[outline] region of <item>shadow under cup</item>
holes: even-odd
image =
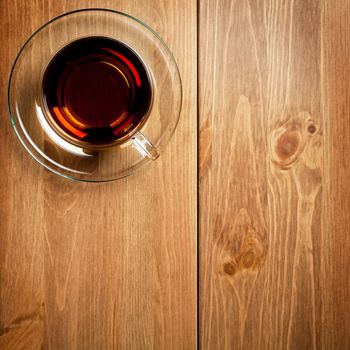
[[[68,178],[84,181],[110,181],[129,175],[146,163],[157,158],[161,154],[176,128],[181,110],[182,90],[180,75],[173,55],[158,34],[137,19],[116,11],[97,9],[85,9],[65,14],[50,21],[31,36],[18,54],[11,73],[9,84],[9,106],[12,122],[17,135],[29,153],[40,163],[53,172]]]

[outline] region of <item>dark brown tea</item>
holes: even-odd
[[[86,142],[93,145],[107,145],[122,140],[130,135],[142,125],[150,109],[152,98],[152,89],[149,76],[143,63],[136,53],[122,42],[104,37],[87,37],[70,43],[58,52],[49,63],[44,74],[42,86],[44,102],[50,116],[50,121],[53,126],[71,141]]]

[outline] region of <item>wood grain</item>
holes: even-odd
[[[158,0],[121,2],[117,1],[60,1],[38,0],[29,2],[20,0],[9,1],[3,0],[0,4],[1,22],[0,26],[4,39],[0,51],[2,67],[1,82],[1,132],[0,162],[2,173],[0,187],[1,204],[0,213],[0,349],[194,349],[196,340],[196,59],[196,2],[180,0],[169,2]],[[159,32],[172,49],[182,74],[184,93],[183,113],[177,130],[164,155],[155,163],[131,177],[113,183],[96,185],[71,182],[41,169],[25,152],[11,130],[6,104],[6,84],[11,65],[20,46],[33,31],[52,17],[71,10],[85,7],[105,7],[124,11],[143,20]]]
[[[350,137],[349,108],[349,25],[350,7],[347,1],[279,1],[275,0],[251,1],[212,0],[200,2],[199,19],[199,54],[200,184],[199,191],[200,265],[200,348],[205,349],[342,349],[350,348],[350,291],[349,248],[350,164],[347,155]]]
[[[350,349],[350,241],[348,228],[350,221],[350,163],[347,154],[350,144],[349,62],[350,6],[346,1],[211,0],[199,2],[199,44],[196,48],[196,2],[183,0],[117,1],[0,1],[2,34],[7,39],[0,49],[2,68],[0,98],[2,102],[0,162],[2,172],[0,192],[0,349],[194,349],[196,345],[196,225],[199,221],[199,349]],[[114,8],[135,15],[156,29],[170,45],[180,66],[184,85],[184,109],[178,129],[165,155],[150,167],[131,177],[111,184],[93,185],[73,183],[50,174],[29,159],[12,132],[5,107],[7,75],[18,49],[32,31],[56,15],[73,9],[94,6]],[[196,217],[196,49],[199,53],[199,216]]]

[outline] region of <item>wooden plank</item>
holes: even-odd
[[[162,0],[130,1],[126,2],[104,1],[9,1],[0,1],[1,27],[4,39],[0,51],[2,67],[1,82],[1,134],[0,161],[2,172],[0,188],[1,201],[0,222],[0,284],[1,290],[0,313],[0,349],[194,349],[196,341],[196,98],[196,1],[179,0],[168,2]],[[182,117],[177,130],[164,155],[155,163],[131,177],[112,183],[99,185],[74,183],[42,170],[25,152],[11,130],[6,105],[7,74],[20,46],[32,31],[54,16],[78,8],[97,7],[113,8],[134,15],[154,27],[170,46],[177,60],[183,78],[184,100]]]
[[[344,349],[349,347],[350,336],[349,311],[350,259],[349,254],[350,240],[349,236],[350,174],[349,160],[346,156],[349,145],[349,20],[350,10],[348,2],[288,1],[249,1],[214,0],[200,2],[199,52],[200,184],[199,192],[200,262],[200,341],[202,349]]]
[[[349,227],[350,217],[350,160],[348,153],[350,146],[350,94],[349,90],[350,64],[350,3],[346,1],[337,1],[330,3],[324,1],[322,22],[323,62],[323,84],[322,88],[323,96],[324,122],[327,129],[328,139],[325,139],[324,167],[326,175],[324,186],[326,195],[323,214],[324,219],[324,232],[323,239],[326,249],[320,259],[324,261],[324,281],[328,284],[326,289],[322,284],[318,286],[322,293],[323,313],[321,333],[321,343],[325,349],[341,349],[350,348],[350,324],[349,320],[350,310],[350,231]]]

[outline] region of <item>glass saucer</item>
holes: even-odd
[[[99,182],[115,180],[129,175],[161,154],[176,129],[180,114],[182,101],[182,86],[178,67],[170,50],[157,33],[138,19],[123,13],[106,9],[83,9],[64,14],[53,19],[34,32],[21,49],[13,65],[8,85],[8,102],[11,121],[17,136],[25,148],[41,165],[55,173],[70,179],[81,181]],[[55,54],[69,43],[78,39],[93,36],[101,36],[121,41],[134,50],[142,59],[152,76],[153,94],[152,108],[146,121],[139,131],[144,138],[130,139],[106,149],[92,151],[64,140],[50,126],[47,121],[42,100],[42,74],[48,63]],[[148,145],[154,146],[152,153],[156,150],[157,156],[152,156],[147,150]]]

